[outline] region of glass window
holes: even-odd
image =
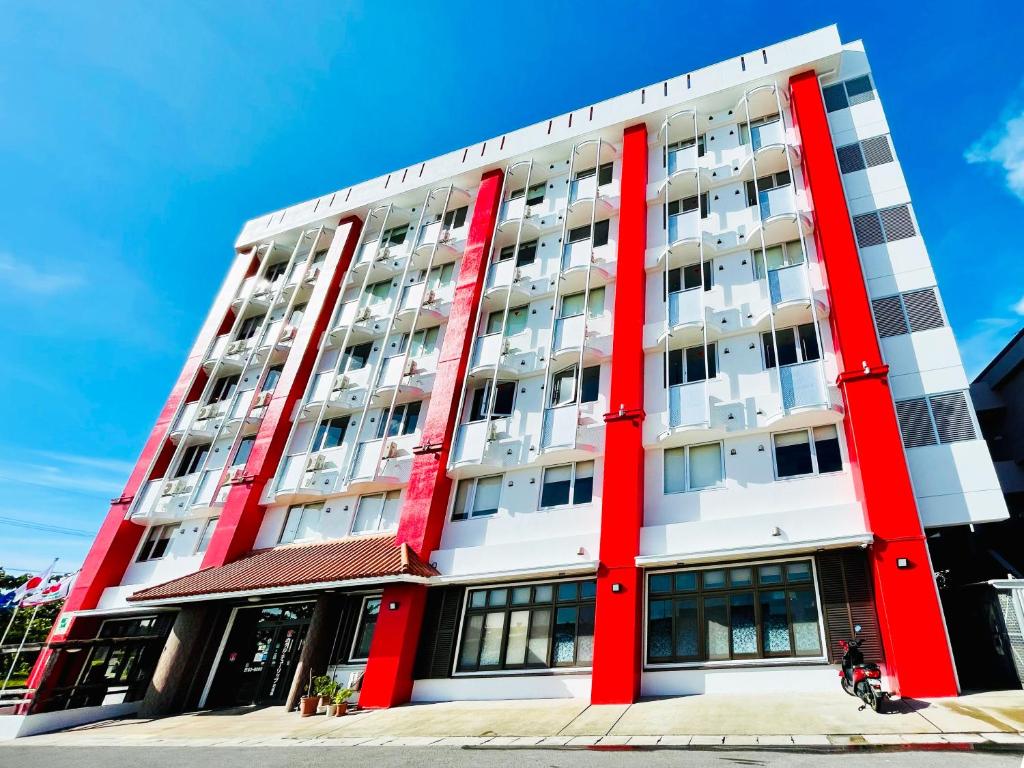
[[[261,392],[272,391],[276,386],[283,370],[283,364],[279,364],[273,366],[268,369],[260,390]]]
[[[368,363],[370,355],[372,351],[372,342],[366,342],[346,348],[342,364],[340,370],[343,372],[350,372],[364,368]]]
[[[701,381],[717,377],[717,349],[715,343],[710,343],[705,346],[701,345],[684,349],[669,350],[668,354],[667,377],[667,385],[670,386]]]
[[[315,433],[312,447],[312,451],[319,451],[341,446],[349,423],[349,416],[342,416],[333,418],[325,419],[319,424]]]
[[[255,435],[243,437],[239,444],[231,463],[233,467],[243,466],[247,463],[256,439]]]
[[[443,221],[443,227],[449,229],[458,229],[465,225],[468,211],[468,206],[463,206],[456,209],[448,211],[444,216]]]
[[[549,403],[551,407],[567,404],[575,401],[576,397],[577,365],[575,364],[567,368],[553,374],[550,398]]]
[[[422,405],[422,401],[414,401],[395,405],[387,422],[386,436],[393,437],[414,433],[417,427]],[[385,422],[384,411],[380,411],[378,415],[379,420],[376,435],[378,439],[385,436]]]
[[[361,496],[358,500],[352,526],[352,533],[364,533],[391,530],[397,526],[400,497],[400,491],[395,491]]]
[[[594,608],[596,582],[589,580],[581,582],[564,582],[488,590],[484,589],[470,591],[458,658],[458,672],[589,666],[593,658]]]
[[[491,418],[498,418],[511,415],[513,411],[517,383],[509,381],[498,381],[492,410],[489,401],[492,388],[492,381],[488,380],[472,391],[469,416],[469,421],[473,422],[487,419],[488,411],[491,410]]]
[[[365,597],[362,603],[357,628],[349,661],[364,661],[368,659],[375,629],[381,605],[381,597]]]
[[[137,558],[138,562],[160,559],[164,557],[169,547],[172,535],[178,528],[178,524],[169,524],[151,527],[148,531]]]
[[[185,477],[198,471],[205,465],[205,461],[210,449],[210,444],[200,444],[186,447],[180,458],[177,469],[172,477],[177,478]]]
[[[697,490],[720,486],[724,480],[721,443],[710,443],[701,445],[686,446],[664,450],[664,488],[666,494]]]
[[[498,512],[503,475],[475,478],[468,478],[460,480],[457,488],[452,520],[462,520],[479,517],[493,516]]]
[[[593,232],[592,244],[595,248],[607,244],[609,237],[609,220],[602,220],[594,223]],[[591,226],[587,224],[569,230],[567,241],[570,244],[591,239]]]
[[[804,263],[805,255],[800,240],[794,240],[785,243],[769,246],[762,252],[759,248],[754,250],[752,256],[755,269],[755,276],[759,279],[765,278],[765,263],[769,272]]]
[[[196,547],[196,553],[202,553],[207,550],[212,539],[219,517],[212,517],[206,521]]]
[[[788,328],[776,329],[774,341],[771,332],[762,333],[762,341],[766,369],[774,368],[778,362],[782,365],[788,365],[821,359],[820,350],[817,340],[816,330],[813,323],[808,323]],[[778,348],[776,355],[776,341]]]
[[[834,425],[826,425],[808,430],[800,430],[773,435],[777,478],[781,478],[819,473],[842,471],[842,461],[837,430]]]
[[[437,345],[440,326],[433,326],[431,327],[418,330],[413,333],[411,339],[410,356],[415,357],[428,356],[433,354],[437,349]]]
[[[596,402],[598,398],[600,383],[600,373],[601,369],[599,365],[584,367],[581,378],[581,384],[580,403]]]
[[[540,507],[545,508],[566,505],[588,504],[592,500],[594,463],[592,460],[578,463],[545,468],[543,477]]]
[[[702,193],[699,197],[696,195],[669,202],[667,206],[667,212],[670,217],[675,215],[688,213],[697,210],[699,205],[701,218],[706,218],[709,214],[708,193]]]
[[[319,525],[323,507],[322,503],[307,505],[297,505],[289,507],[278,543],[284,544],[313,538]]]
[[[234,394],[240,379],[237,373],[232,375],[224,376],[217,379],[210,393],[207,403],[211,404],[226,400]]]
[[[810,559],[792,562],[650,574],[648,582],[647,615],[647,660],[651,663],[671,663],[776,657],[821,657],[819,614],[812,582]]]
[[[265,315],[258,315],[245,318],[240,325],[234,340],[246,340],[252,338],[262,325]]]

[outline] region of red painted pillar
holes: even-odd
[[[874,541],[871,552],[876,601],[886,658],[886,667],[895,692],[910,698],[957,695],[956,676],[926,542],[917,507],[888,382],[888,368],[883,363],[862,270],[816,73],[810,70],[790,80],[792,110],[802,143],[804,177],[814,203],[816,245],[827,271],[831,303],[831,327],[836,340],[841,372],[837,381],[843,395],[846,410],[845,427],[859,494]],[[910,567],[897,568],[899,558],[906,558]]]
[[[396,544],[407,543],[425,562],[438,546],[446,517],[452,481],[445,470],[454,437],[459,395],[469,358],[500,199],[503,171],[495,170],[484,174],[477,197],[445,333],[421,439],[421,445],[416,449],[399,521]],[[408,701],[412,690],[412,674],[426,597],[426,586],[401,584],[385,588],[359,701],[361,707],[375,708],[388,707]]]
[[[606,426],[600,545],[600,564],[598,573],[591,702],[595,704],[617,704],[634,702],[640,693],[642,628],[641,624],[643,592],[642,571],[635,565],[644,513],[644,452],[642,442],[644,411],[644,367],[643,336],[646,278],[644,266],[647,243],[647,207],[646,198],[648,155],[646,124],[629,126],[624,133],[611,373],[610,413],[605,415]]]
[[[146,528],[127,519],[126,515],[134,498],[140,491],[154,462],[160,471],[158,456],[170,452],[169,433],[179,405],[197,396],[205,380],[202,364],[212,343],[232,317],[231,304],[247,275],[252,274],[256,265],[253,251],[246,251],[237,255],[211,307],[179,376],[153,426],[120,497],[114,500],[86,557],[71,592],[62,609],[62,614],[95,608],[106,588],[119,584]],[[41,652],[26,684],[31,688],[37,688],[45,682],[41,679],[51,653],[48,649]],[[68,632],[57,634],[58,619],[47,641],[66,638]]]
[[[362,225],[357,217],[347,217],[339,223],[321,269],[323,276],[315,284],[271,400],[263,417],[247,463],[243,482],[232,486],[224,503],[215,531],[203,560],[203,567],[223,565],[251,550],[263,519],[263,508],[259,501],[267,483],[272,480],[285,449],[289,433],[289,423],[298,401],[302,396],[316,359],[320,341],[331,320],[342,282],[356,248]]]

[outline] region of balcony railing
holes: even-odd
[[[700,220],[698,211],[694,210],[669,216],[668,221],[668,242],[671,243],[698,238],[700,233]]]
[[[473,358],[471,367],[492,366],[498,363],[502,351],[503,343],[503,337],[501,333],[495,333],[478,337],[474,346]]]
[[[590,265],[592,247],[591,240],[587,239],[567,244],[563,250],[562,265],[562,269],[566,270],[578,267],[584,267]]]
[[[761,218],[765,219],[773,216],[796,213],[796,204],[792,184],[768,190],[759,191],[758,197],[760,206]]]
[[[781,366],[779,370],[781,382],[783,406],[787,411],[793,409],[820,406],[827,403],[827,394],[825,390],[821,361],[810,361],[802,363]]]
[[[596,175],[592,175],[581,179],[576,179],[571,182],[569,200],[570,204],[582,199],[594,199],[597,195],[597,179]]]
[[[768,283],[773,304],[778,304],[795,301],[806,300],[810,297],[810,292],[807,277],[807,272],[804,263],[797,264],[768,271]]]
[[[352,475],[352,480],[371,480],[376,477],[382,448],[383,438],[378,438],[360,443],[356,451]]]
[[[555,324],[554,347],[555,352],[567,349],[574,349],[583,346],[585,335],[585,314],[571,316],[557,319]]]
[[[668,151],[667,162],[667,167],[669,176],[681,170],[696,168],[698,164],[698,157],[696,144],[690,146]]]
[[[499,218],[501,222],[522,218],[526,208],[525,201],[525,197],[521,196],[516,198],[505,201],[502,205]]]
[[[503,261],[492,263],[488,271],[486,285],[488,289],[507,286],[511,285],[515,279],[516,273],[515,263],[513,259],[507,259]]]
[[[571,447],[575,445],[579,416],[579,406],[575,403],[552,407],[545,409],[543,420],[542,435],[542,447],[546,449],[564,447]]]
[[[764,146],[768,146],[785,143],[785,131],[784,133],[782,122],[777,120],[777,121],[754,127],[750,131],[751,145],[755,151]]]
[[[453,455],[453,463],[459,463],[480,459],[483,456],[492,424],[485,420],[463,423],[459,426]]]
[[[702,288],[698,287],[679,292],[669,293],[668,298],[668,311],[670,327],[701,322],[703,318],[702,309]]]
[[[669,424],[673,428],[703,425],[707,423],[707,387],[705,381],[669,386]]]
[[[390,387],[399,386],[402,380],[404,368],[405,355],[394,355],[383,360],[377,383],[377,387]]]

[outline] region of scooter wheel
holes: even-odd
[[[851,696],[857,696],[857,695],[853,688],[844,676],[841,680],[841,686],[844,691]]]

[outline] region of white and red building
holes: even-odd
[[[103,712],[160,711],[255,702],[293,703],[311,672],[361,680],[360,705],[381,708],[411,701],[575,696],[609,704],[651,695],[834,688],[837,641],[859,630],[869,655],[883,662],[890,690],[906,696],[955,695],[959,687],[924,535],[932,528],[1004,519],[1007,510],[967,392],[968,385],[864,48],[829,27],[606,100],[247,222],[226,280],[120,498],[114,501],[32,680],[35,713],[99,706]]]

